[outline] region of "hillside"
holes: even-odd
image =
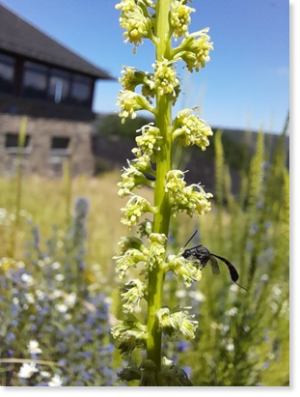
[[[92,139],[92,146],[93,152],[96,157],[96,173],[116,168],[119,169],[127,165],[127,160],[133,157],[131,150],[135,145],[135,131],[145,124],[151,121],[141,117],[134,120],[128,120],[123,126],[120,121],[117,115],[100,115],[94,125],[94,131]],[[239,189],[240,171],[248,172],[250,159],[255,150],[258,133],[234,129],[222,129],[222,139],[225,161],[229,166],[232,179],[232,193],[236,195]],[[214,193],[215,187],[215,152],[213,138],[210,145],[204,153],[198,147],[187,148],[173,157],[180,159],[180,169],[190,170],[186,176],[186,180],[190,183],[201,183],[207,191]],[[268,134],[265,134],[265,143],[266,153],[272,154],[280,136],[276,134]],[[287,167],[289,159],[289,137],[285,137],[284,143],[287,153]],[[218,129],[213,127],[214,134]]]

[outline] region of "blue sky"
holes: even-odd
[[[192,5],[197,10],[192,15],[191,32],[210,26],[210,35],[214,45],[214,50],[211,54],[211,60],[203,71],[191,74],[181,67],[177,69],[181,76],[184,94],[179,100],[174,112],[178,111],[180,107],[200,105],[200,114],[211,126],[257,130],[261,127],[266,131],[281,132],[289,106],[289,0],[194,0]],[[122,65],[134,66],[140,69],[151,71],[151,65],[154,60],[154,50],[151,43],[146,43],[138,48],[137,54],[133,56],[132,45],[123,43],[123,32],[118,23],[119,13],[114,7],[118,0],[0,0],[0,2],[49,35],[96,65],[108,71],[115,77],[119,77]],[[116,99],[120,87],[118,82],[101,83],[97,84],[94,100],[94,111],[111,112],[117,110]]]

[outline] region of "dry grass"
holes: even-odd
[[[90,208],[88,218],[87,260],[88,264],[99,263],[103,270],[113,269],[110,273],[114,273],[111,259],[117,247],[117,243],[122,235],[128,234],[127,229],[120,223],[121,209],[126,204],[126,199],[119,199],[117,183],[120,179],[120,172],[111,172],[96,178],[79,177],[72,181],[72,199],[73,205],[77,198],[84,197],[89,201]],[[38,224],[43,239],[42,244],[51,236],[54,224],[63,229],[67,224],[67,198],[64,180],[60,179],[47,180],[36,176],[32,176],[23,180],[23,188],[21,202],[21,208],[29,214],[34,224]],[[4,208],[11,214],[6,225],[0,224],[0,235],[2,243],[0,247],[0,256],[13,256],[10,250],[13,227],[13,217],[15,210],[15,180],[1,178],[0,183],[0,208]],[[23,260],[24,244],[32,239],[29,226],[24,218],[17,232],[14,254],[15,259]],[[152,202],[152,193],[150,189],[142,189],[141,194]]]

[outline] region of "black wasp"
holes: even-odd
[[[238,273],[234,266],[225,258],[212,253],[208,249],[202,245],[198,245],[189,249],[185,249],[182,255],[185,259],[188,259],[200,262],[202,269],[206,266],[209,261],[210,263],[213,274],[219,274],[220,272],[219,266],[216,258],[224,262],[227,266],[229,270],[232,281],[236,284],[241,288],[247,291],[248,290],[236,282],[239,278]],[[188,241],[185,245],[184,249],[196,234],[198,230],[196,230],[192,237]]]

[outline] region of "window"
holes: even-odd
[[[69,154],[69,150],[70,138],[68,137],[52,137],[51,144],[51,150],[52,154],[62,155]]]
[[[92,79],[87,77],[78,75],[74,75],[73,78],[72,86],[71,91],[71,99],[72,103],[85,106],[89,106],[90,105],[90,101],[92,86]]]
[[[48,71],[48,67],[32,62],[27,61],[24,63],[23,86],[23,95],[30,98],[43,99],[47,99],[47,89]]]
[[[38,99],[44,99],[50,102],[58,104],[77,105],[83,107],[90,107],[91,102],[91,98],[94,81],[92,78],[83,75],[71,73],[58,68],[51,68],[35,62],[24,61],[23,75],[22,96]],[[11,71],[14,72],[14,66]]]
[[[19,134],[15,133],[7,133],[5,136],[5,147],[9,153],[18,153],[20,149],[19,146]],[[30,136],[26,134],[25,139],[23,149],[24,152],[28,152],[30,141]]]
[[[12,57],[4,54],[0,53],[0,92],[3,93],[12,94],[14,91],[14,84],[15,64],[15,58]]]
[[[51,69],[50,73],[50,77],[48,93],[48,97],[56,103],[67,103],[70,89],[70,73],[57,69]]]

